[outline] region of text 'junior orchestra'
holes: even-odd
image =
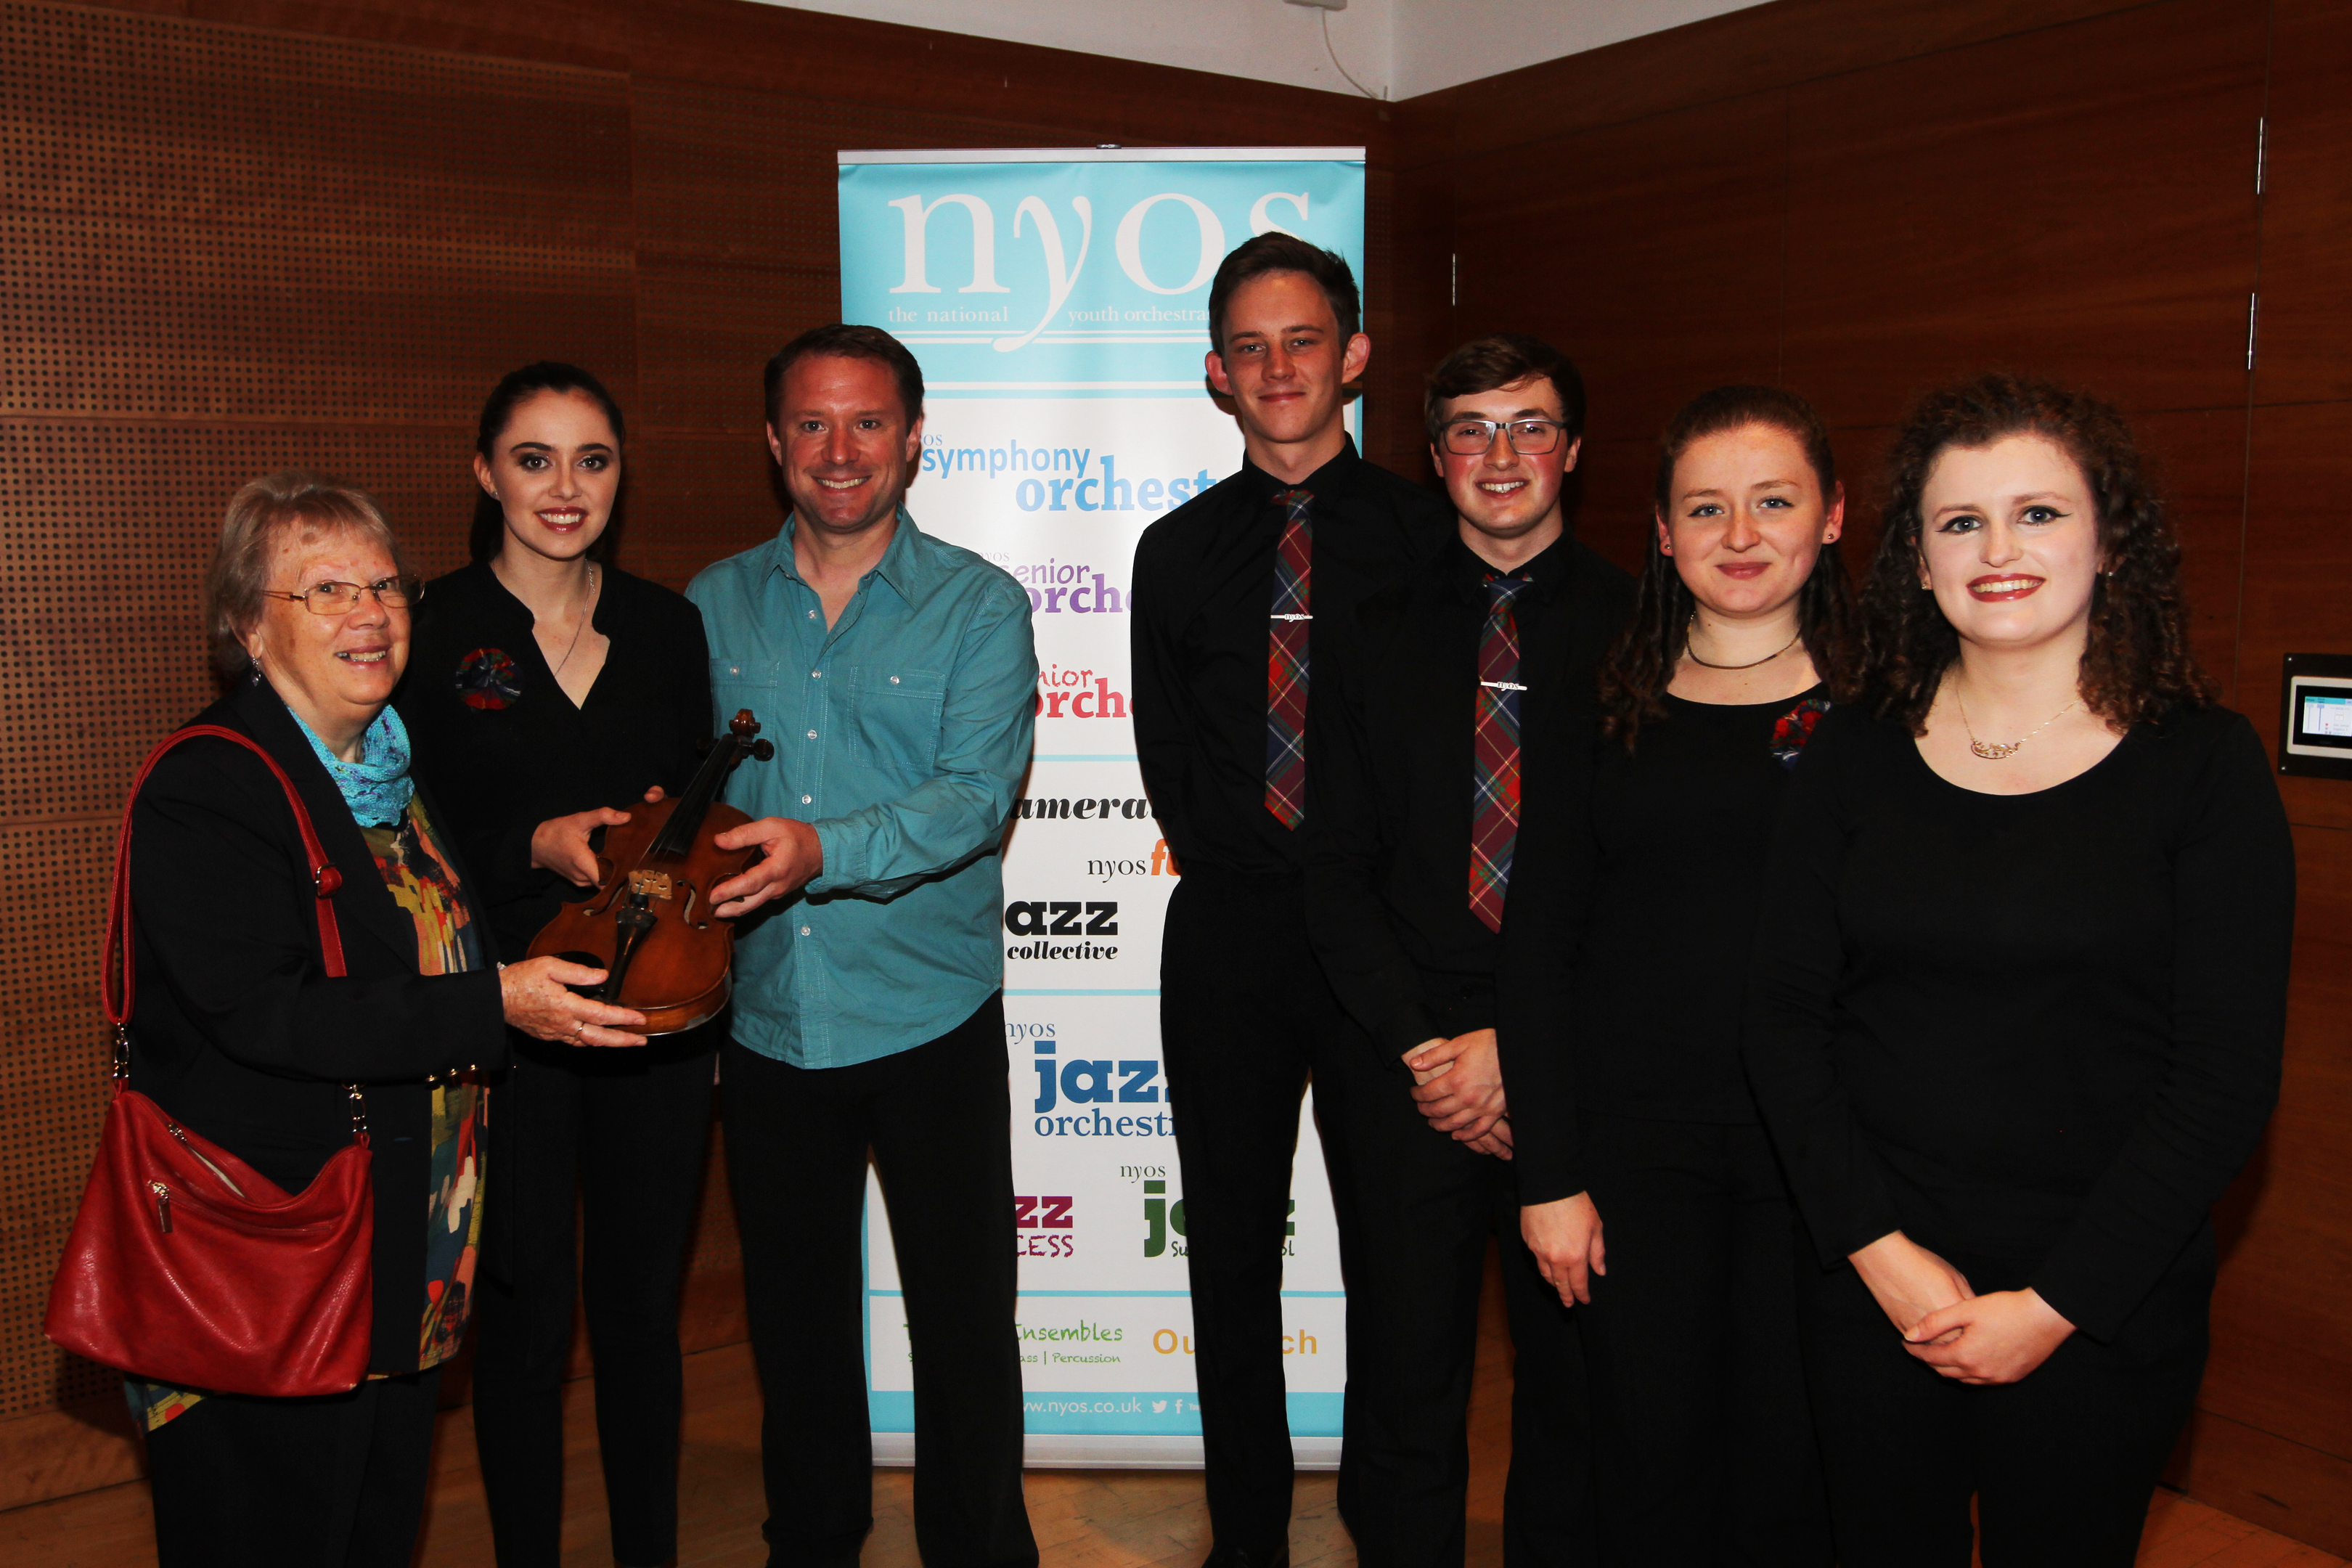
[[[1665,426],[1633,575],[1570,532],[1587,390],[1566,353],[1524,333],[1465,342],[1426,374],[1426,475],[1398,476],[1359,454],[1346,416],[1373,353],[1348,263],[1277,230],[1227,254],[1209,290],[1206,381],[1239,428],[1240,458],[1142,531],[1127,601],[1140,799],[1102,805],[1157,822],[1171,872],[1157,1005],[1181,1188],[1212,1568],[1286,1565],[1294,1500],[1280,1296],[1301,1100],[1311,1080],[1347,1293],[1339,1512],[1366,1568],[1461,1564],[1469,1498],[1467,1410],[1491,1237],[1514,1351],[1503,1561],[1526,1567],[2125,1568],[2203,1371],[2216,1256],[2210,1209],[2253,1152],[2278,1094],[2294,855],[2263,748],[2191,652],[2175,532],[2127,422],[2094,393],[2003,372],[1929,392],[1893,435],[1873,558],[1841,559],[1849,498],[1821,416],[1780,386],[1701,389]],[[1042,707],[1030,589],[918,523],[925,379],[887,331],[836,323],[801,333],[764,366],[765,438],[785,504],[778,531],[671,592],[614,559],[629,449],[623,407],[589,368],[537,362],[490,389],[475,438],[471,563],[424,584],[374,499],[306,469],[257,478],[227,501],[202,611],[225,695],[157,747],[126,806],[105,952],[117,1090],[48,1312],[52,1338],[122,1371],[147,1450],[163,1564],[409,1565],[420,1534],[442,1371],[471,1332],[473,1426],[499,1564],[558,1563],[574,1307],[585,1311],[613,1558],[635,1568],[678,1561],[681,1285],[715,1110],[739,1228],[772,1564],[847,1568],[874,1523],[865,1345],[867,1170],[885,1195],[912,1361],[915,1539],[933,1568],[1038,1563],[1025,1503],[1001,858]]]

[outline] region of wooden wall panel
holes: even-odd
[[[105,12],[15,3],[1,9],[16,155],[0,165],[0,406],[5,410],[302,419],[324,412],[356,420],[469,419],[483,390],[482,368],[541,356],[551,308],[569,319],[560,331],[628,389],[631,211],[625,81],[610,74],[443,57],[331,40],[260,35]]]
[[[2337,519],[2332,498],[2343,490],[2346,453],[2352,450],[2352,402],[2256,408],[2252,413],[2244,599],[2238,703],[2276,753],[2279,688],[2286,652],[2352,652],[2352,606],[2345,590],[2352,582],[2352,535]],[[2283,775],[2280,781],[2292,819],[2315,826],[2352,829],[2352,783]]]
[[[2264,17],[2240,0],[2177,0],[1802,85],[1790,91],[1787,375],[1819,391],[1832,424],[1884,423],[1924,387],[1995,364],[2045,373],[2089,384],[2132,410],[2224,406],[2244,397],[2247,303],[2254,284],[2252,158],[2263,83]]]
[[[2223,1210],[2228,1262],[2213,1303],[2213,1347],[2199,1405],[2213,1414],[2343,1459],[2352,1458],[2352,1241],[2343,1217],[2352,1212],[2352,1149],[2343,1133],[2352,1123],[2352,1044],[2343,1022],[2352,1012],[2352,831],[2302,826],[2295,830],[2299,893],[2284,1084],[2263,1156]],[[2294,1507],[2284,1479],[2273,1494]]]
[[[1599,440],[1654,437],[1668,416],[1696,390],[1727,381],[1770,381],[1778,374],[1783,260],[1784,98],[1773,92],[1535,142],[1478,160],[1489,176],[1461,184],[1456,220],[1461,300],[1454,318],[1463,338],[1496,331],[1531,331],[1570,354],[1587,379],[1591,434]]]
[[[2352,0],[2273,0],[2274,33],[2263,226],[2261,351],[2257,366],[2257,398],[2264,403],[2352,399]]]

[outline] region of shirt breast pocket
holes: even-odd
[[[942,672],[904,667],[859,668],[851,682],[853,725],[861,761],[883,773],[910,783],[930,776],[938,755],[946,681]]]
[[[714,714],[709,721],[717,728],[729,722],[740,710],[749,709],[764,730],[772,733],[784,719],[778,695],[781,668],[780,661],[718,658],[709,661]]]

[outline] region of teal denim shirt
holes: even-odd
[[[1001,838],[1032,748],[1037,672],[1027,595],[1010,575],[970,552],[924,535],[902,508],[892,543],[829,631],[815,590],[795,571],[791,519],[773,540],[705,569],[688,587],[708,631],[716,724],[750,708],[777,755],[739,764],[724,798],[754,817],[783,816],[814,826],[824,867],[799,895],[744,919],[736,941],[733,1037],[749,1048],[806,1069],[844,1066],[892,1055],[947,1034],[1003,985]]]

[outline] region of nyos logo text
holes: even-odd
[[[1099,339],[1114,328],[1139,333],[1206,337],[1206,310],[1197,306],[1149,304],[1134,295],[1127,308],[1104,305],[1063,312],[1095,258],[1096,204],[1089,195],[1070,195],[1060,212],[1041,195],[1029,194],[1013,203],[1009,233],[1012,243],[1034,247],[1045,291],[1042,312],[1016,319],[1010,303],[945,307],[895,303],[887,312],[887,323],[910,341],[950,336],[1003,353],[1078,334]],[[1196,195],[1165,190],[1140,195],[1118,213],[1110,247],[1118,276],[1147,298],[1194,295],[1206,289],[1229,247],[1225,218]],[[943,212],[955,214],[968,236],[969,271],[955,291],[963,295],[1014,295],[1017,289],[999,279],[998,205],[974,191],[950,191],[933,196],[911,193],[886,203],[900,217],[901,279],[887,291],[892,296],[940,295],[943,287],[931,279],[935,258],[931,224]],[[1305,223],[1311,217],[1312,193],[1265,190],[1248,207],[1247,225],[1252,236]],[[962,270],[938,256],[947,277]],[[1087,290],[1090,300],[1111,291]]]

